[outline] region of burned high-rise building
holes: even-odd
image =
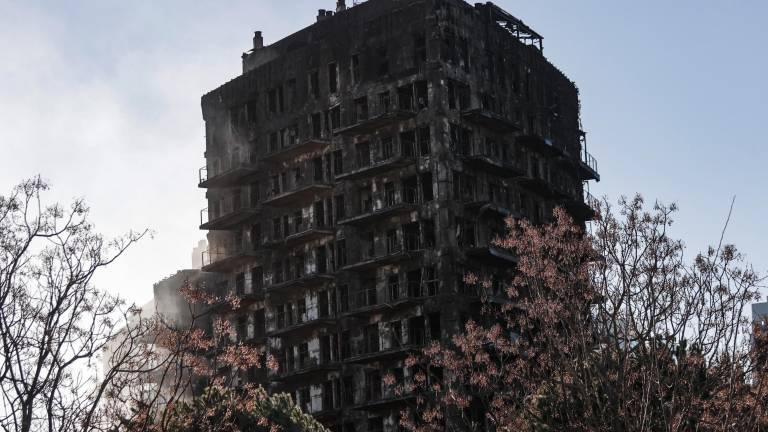
[[[491,243],[503,230],[505,216],[527,218],[537,223],[549,221],[554,207],[561,206],[582,223],[593,215],[584,184],[599,177],[580,124],[577,86],[543,56],[542,37],[518,19],[491,3],[470,5],[460,0],[371,0],[348,8],[341,0],[334,11],[319,10],[316,23],[268,46],[257,31],[251,50],[243,55],[243,74],[202,97],[206,131],[206,167],[201,170],[200,187],[207,189],[208,208],[202,211],[201,229],[209,231],[203,270],[224,275],[219,291],[243,297],[239,311],[220,311],[231,320],[241,342],[262,344],[279,359],[279,371],[243,375],[242,380],[261,380],[272,389],[290,392],[301,406],[338,430],[394,430],[400,410],[413,396],[393,393],[381,380],[386,373],[405,381],[415,372],[403,363],[408,354],[432,341],[449,338],[478,308],[477,292],[465,289],[462,276],[469,271],[495,275],[500,281],[514,269],[515,256]]]

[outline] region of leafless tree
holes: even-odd
[[[141,310],[94,286],[93,276],[115,261],[131,246],[147,234],[133,232],[109,241],[95,231],[88,219],[88,209],[81,200],[75,200],[68,209],[58,204],[46,205],[44,196],[50,185],[38,177],[21,182],[8,196],[0,196],[0,377],[0,430],[17,432],[40,431],[182,431],[192,424],[200,430],[237,430],[244,417],[258,422],[259,431],[283,425],[291,430],[325,430],[291,403],[289,396],[267,397],[263,387],[241,383],[241,377],[257,368],[275,367],[275,359],[264,355],[264,347],[236,340],[231,322],[209,317],[214,308],[239,309],[241,300],[232,294],[222,297],[212,294],[210,287],[194,286],[188,281],[178,288],[187,301],[189,319],[183,325],[152,310]]]
[[[6,196],[0,196],[0,392],[0,429],[7,431],[71,431],[90,430],[108,383],[98,380],[96,359],[107,343],[114,340],[122,321],[130,317],[130,309],[119,297],[93,287],[93,276],[112,263],[145,234],[132,232],[109,241],[96,232],[88,219],[88,209],[82,200],[76,200],[67,208],[58,204],[46,204],[43,196],[50,186],[40,178],[36,177],[22,182]]]

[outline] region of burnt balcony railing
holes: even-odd
[[[439,280],[428,280],[426,281],[409,281],[404,284],[399,284],[397,288],[389,287],[388,294],[388,300],[392,303],[404,301],[423,299],[424,298],[437,296],[439,293]]]
[[[386,289],[386,293],[382,294],[374,287],[364,289],[351,293],[345,304],[346,308],[345,313],[348,315],[354,315],[362,313],[367,313],[372,310],[385,308],[390,309],[394,307],[416,303],[425,299],[439,295],[439,280],[428,280],[426,281],[409,281],[405,283],[389,284]]]
[[[593,219],[596,215],[599,207],[599,202],[589,193],[587,184],[585,181],[583,188],[575,188],[572,184],[557,183],[551,185],[553,191],[557,198],[557,205],[561,205],[566,210],[578,221],[585,221]]]
[[[410,212],[418,208],[420,202],[417,188],[403,188],[399,191],[393,190],[374,195],[371,199],[363,203],[359,212],[345,219],[338,221],[339,225],[354,225],[367,224],[377,220],[390,217],[396,215]]]
[[[369,134],[374,132],[381,128],[391,126],[401,121],[410,119],[415,117],[417,113],[412,103],[408,103],[402,102],[395,107],[388,105],[379,106],[374,110],[359,110],[355,112],[352,125],[336,130],[336,134],[351,136]]]
[[[277,371],[272,373],[274,379],[283,380],[297,378],[304,378],[309,375],[335,369],[339,366],[338,362],[332,359],[329,355],[325,355],[319,350],[314,350],[305,352],[287,359],[283,356],[279,361],[279,367]]]
[[[580,170],[583,180],[600,180],[597,161],[584,147],[581,152],[580,165]]]
[[[228,158],[214,158],[210,160],[208,164],[199,170],[199,187],[204,188],[220,188],[232,186],[238,184],[245,178],[257,173],[258,171],[258,165],[254,154],[250,152],[240,152],[234,154]]]
[[[516,204],[512,198],[499,186],[480,183],[477,189],[477,194],[461,197],[467,208],[473,210],[478,217],[495,215],[504,218],[511,216],[520,217],[519,213],[516,209]]]
[[[360,404],[373,402],[377,402],[381,400],[383,395],[384,386],[383,382],[379,382],[375,383],[368,383],[364,386],[357,389],[357,393],[354,399],[360,403]]]
[[[273,236],[264,242],[267,247],[282,247],[280,246],[292,247],[322,238],[328,237],[334,235],[333,227],[323,221],[309,220],[305,220],[298,224],[293,224],[289,225],[290,231],[286,233],[281,232],[277,235],[271,235]]]
[[[362,156],[355,160],[355,164],[351,170],[336,176],[336,180],[354,180],[379,175],[385,172],[405,167],[414,164],[416,159],[416,152],[415,143],[411,143],[400,146],[397,150],[393,147],[387,148],[381,148],[377,152],[369,154],[368,157]]]
[[[321,175],[317,173],[313,176],[306,176],[296,180],[295,178],[289,185],[283,185],[279,188],[268,190],[266,199],[262,204],[266,206],[281,207],[314,200],[317,196],[333,189],[333,184]]]
[[[459,240],[459,248],[463,250],[467,255],[483,261],[495,262],[502,265],[506,265],[517,262],[517,257],[510,251],[495,244],[494,240],[496,236],[489,233],[480,236],[476,230],[468,229],[464,229]]]
[[[519,144],[524,145],[536,151],[555,156],[559,156],[563,154],[563,149],[557,146],[555,142],[552,138],[545,137],[537,133],[528,133],[517,137],[516,142]]]
[[[522,176],[525,171],[523,164],[518,161],[487,148],[469,148],[465,147],[458,153],[467,165],[472,167],[498,176],[510,178]]]
[[[462,118],[466,121],[477,125],[494,132],[504,134],[513,132],[519,130],[519,126],[514,122],[510,120],[506,117],[496,113],[490,109],[482,108],[476,108],[463,111],[462,114]]]
[[[295,140],[288,145],[269,153],[262,158],[263,161],[274,164],[282,163],[296,159],[304,155],[320,152],[326,149],[330,146],[331,142],[328,138],[309,138],[302,140]]]
[[[428,341],[426,335],[425,330],[421,328],[413,328],[406,332],[405,337],[389,333],[384,335],[380,335],[376,338],[365,338],[353,347],[353,354],[348,360],[352,362],[367,362],[371,360],[398,356],[424,347]],[[382,344],[385,337],[389,347],[385,348]]]
[[[595,197],[588,191],[585,191],[585,203],[596,212],[599,210],[600,206],[600,200]]]
[[[255,259],[256,254],[241,244],[237,246],[234,242],[223,246],[211,247],[207,250],[202,252],[202,270],[209,272],[226,272],[240,265],[251,261]]]
[[[404,390],[410,386],[404,386],[402,380],[390,386],[382,382],[375,382],[367,383],[363,386],[356,389],[354,397],[355,403],[354,408],[360,410],[376,410],[388,408],[416,397],[415,393]]]
[[[296,316],[292,321],[287,314],[277,314],[273,320],[273,327],[268,334],[272,337],[285,335],[291,333],[314,328],[318,326],[323,326],[333,324],[335,317],[335,313],[330,309],[330,305],[326,304],[324,309],[310,305],[309,310]]]
[[[301,286],[299,287],[309,288],[319,286],[334,279],[334,275],[332,269],[328,266],[320,266],[314,268],[308,272],[302,270],[300,273],[292,272],[284,277],[275,278],[273,274],[273,281],[267,288],[267,292],[274,298],[278,298],[283,294],[287,294],[286,289]]]
[[[552,170],[546,168],[535,162],[531,162],[526,169],[525,175],[518,179],[518,184],[540,195],[548,197],[555,197],[559,194],[553,182]]]
[[[415,258],[416,254],[423,252],[423,248],[418,233],[408,233],[404,236],[402,241],[395,239],[388,240],[383,247],[363,247],[358,249],[359,259],[339,270],[343,271],[366,271],[384,265]]]
[[[236,227],[252,217],[259,214],[261,210],[260,205],[245,198],[238,195],[239,196],[229,196],[224,199],[217,202],[215,206],[201,210],[200,215],[200,230],[230,230]]]
[[[341,401],[334,402],[333,392],[324,391],[320,394],[316,394],[311,397],[311,405],[308,412],[317,417],[325,417],[337,414],[341,407]]]
[[[351,293],[348,302],[348,313],[362,312],[379,307],[381,304],[377,290],[374,286]]]

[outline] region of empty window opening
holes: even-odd
[[[334,93],[338,92],[338,68],[336,63],[330,63],[328,66],[328,74],[329,92]]]

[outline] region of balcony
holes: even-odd
[[[312,396],[311,408],[307,411],[319,420],[330,420],[339,415],[341,411],[340,405],[334,404],[333,395],[332,393],[323,393]]]
[[[516,142],[522,145],[524,145],[538,152],[555,156],[559,156],[563,154],[562,149],[556,146],[553,140],[534,133],[532,134],[521,135],[517,137]]]
[[[258,254],[254,251],[242,247],[226,246],[214,247],[202,252],[202,271],[206,272],[221,273],[225,273],[230,271],[241,265],[254,261],[258,258]]]
[[[420,350],[426,346],[427,340],[424,329],[416,329],[408,332],[407,338],[404,340],[401,338],[390,336],[390,348],[385,349],[381,349],[378,344],[365,343],[365,340],[357,346],[354,355],[345,360],[352,363],[366,363],[375,360],[380,360],[388,358],[399,357],[405,354]]]
[[[514,254],[507,250],[494,245],[488,245],[484,246],[479,246],[466,249],[466,255],[485,262],[489,262],[498,265],[506,265],[515,264],[518,262],[518,258]]]
[[[316,240],[333,236],[335,233],[333,229],[325,223],[313,221],[305,221],[298,225],[292,225],[294,231],[288,235],[275,237],[265,242],[265,246],[269,248],[286,247],[290,248]]]
[[[347,305],[343,316],[353,317],[359,315],[366,315],[372,312],[380,310],[391,310],[396,308],[418,304],[428,299],[437,297],[439,294],[439,283],[436,279],[430,281],[418,282],[414,281],[404,284],[400,284],[396,287],[388,286],[386,294],[383,296],[378,293],[376,288],[368,288],[354,292],[347,300]]]
[[[351,293],[350,297],[342,301],[345,305],[343,315],[348,316],[352,316],[360,314],[366,314],[372,311],[385,308],[387,304],[379,301],[379,296],[375,287],[364,289]]]
[[[242,183],[244,179],[258,173],[259,169],[254,157],[250,152],[243,154],[237,154],[230,158],[220,159],[213,159],[210,163],[199,170],[199,188],[224,188],[236,185]]]
[[[554,197],[559,194],[550,182],[550,177],[539,169],[532,169],[530,172],[528,172],[522,177],[518,179],[518,183],[525,188],[545,197]]]
[[[318,195],[323,194],[333,189],[333,185],[323,179],[310,179],[312,180],[303,181],[286,190],[274,189],[268,192],[267,198],[262,204],[266,206],[277,207],[283,207],[312,200]]]
[[[382,128],[396,124],[402,121],[414,118],[417,115],[415,111],[408,109],[394,109],[396,110],[387,111],[377,115],[359,120],[355,123],[349,126],[336,130],[336,134],[347,136],[370,134]]]
[[[393,170],[402,168],[414,164],[416,159],[413,154],[408,155],[399,153],[390,155],[379,155],[375,156],[371,159],[357,161],[357,166],[351,171],[336,176],[336,180],[357,180],[362,178],[366,178],[378,175]]]
[[[365,225],[384,219],[412,212],[419,208],[419,197],[417,188],[407,188],[402,190],[400,194],[393,193],[394,191],[389,194],[385,193],[382,199],[372,200],[365,204],[358,215],[343,219],[337,222],[340,225],[348,225],[352,226]]]
[[[243,341],[245,344],[253,346],[262,346],[266,345],[267,341],[267,337],[266,332],[256,332],[253,336],[249,337]]]
[[[480,108],[466,110],[462,112],[462,118],[466,121],[497,133],[506,134],[519,130],[519,128],[517,124],[498,114],[488,109]]]
[[[464,163],[474,168],[497,176],[509,178],[518,177],[524,175],[524,169],[520,164],[513,161],[503,159],[501,155],[486,151],[473,150],[467,154],[459,154]]]
[[[562,204],[565,209],[577,220],[584,221],[592,220],[597,216],[599,207],[599,201],[587,191],[584,191],[584,199],[571,198],[563,201]]]
[[[334,275],[326,269],[306,273],[288,280],[282,280],[267,287],[267,292],[270,296],[276,298],[290,289],[295,287],[312,288],[320,286],[327,282],[332,281],[335,279]]]
[[[351,409],[362,411],[371,411],[388,410],[401,405],[416,398],[415,394],[411,392],[398,394],[395,389],[382,383],[372,383],[357,389],[355,397],[356,404]],[[396,386],[403,385],[399,382]]]
[[[293,336],[298,337],[307,335],[314,329],[318,328],[333,327],[336,325],[336,320],[331,316],[329,315],[325,317],[318,317],[310,319],[302,319],[293,324],[273,330],[268,333],[268,337],[280,337]]]
[[[317,374],[340,369],[340,363],[329,358],[323,359],[318,350],[308,353],[303,357],[300,355],[291,361],[286,361],[280,362],[280,370],[271,376],[274,381],[286,381],[300,379],[306,379]]]
[[[490,199],[478,199],[465,204],[465,207],[469,210],[476,211],[480,215],[489,212],[501,217],[506,218],[511,216],[519,219],[521,216],[518,212],[503,205],[498,204]]]
[[[459,247],[467,256],[493,265],[506,266],[517,263],[518,259],[516,255],[508,250],[495,245],[493,240],[490,239],[490,235],[486,235],[484,239],[479,239],[476,232],[469,232],[459,240]]]
[[[279,164],[291,161],[296,159],[303,155],[322,151],[326,149],[330,146],[330,140],[319,138],[308,138],[308,139],[270,153],[266,155],[262,158],[263,161],[272,164]]]
[[[256,203],[252,204],[246,200],[239,197],[230,196],[218,202],[219,205],[215,208],[209,207],[200,211],[200,224],[199,228],[202,230],[231,230],[237,227],[246,221],[261,213],[261,206]]]
[[[259,301],[265,300],[265,291],[262,289],[253,289],[249,292],[239,292],[236,289],[234,295],[240,302],[239,308],[245,308]],[[231,304],[228,300],[224,298],[213,304],[208,306],[209,311],[215,311],[218,313],[224,313],[232,310]],[[265,335],[261,336],[265,338]]]
[[[368,271],[383,266],[403,261],[417,259],[423,252],[417,235],[415,238],[407,239],[405,244],[396,244],[388,245],[387,250],[380,253],[374,250],[361,250],[360,259],[355,263],[342,267],[339,271]]]
[[[257,302],[265,299],[266,291],[262,288],[256,288],[252,287],[250,292],[236,292],[236,296],[240,299],[241,307],[245,307]]]
[[[579,165],[579,170],[582,180],[593,180],[600,181],[600,176],[598,170],[597,160],[589,153],[588,153],[585,148],[581,151],[581,155]]]

